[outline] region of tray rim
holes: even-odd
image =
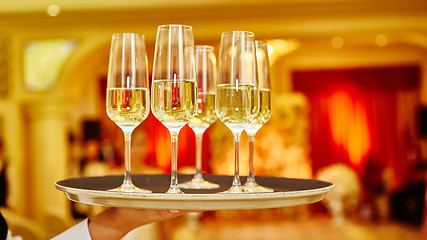
[[[60,184],[61,182],[74,179],[85,179],[83,178],[72,178],[59,181],[55,183],[56,188],[64,193],[69,200],[92,205],[97,205],[115,207],[134,207],[138,208],[190,210],[210,210],[233,209],[253,209],[282,207],[314,203],[322,200],[325,195],[334,188],[334,184],[329,182],[313,179],[279,178],[282,179],[288,179],[306,181],[317,181],[326,183],[328,186],[318,188],[303,190],[293,190],[268,193],[193,193],[178,194],[156,193],[137,193],[111,192],[103,190],[95,190],[64,186]],[[114,177],[113,175],[99,177]],[[258,205],[265,202],[268,205]],[[274,179],[279,177],[270,177]],[[215,175],[218,176],[226,176],[224,175]]]

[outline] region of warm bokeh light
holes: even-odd
[[[370,140],[369,128],[368,128],[366,112],[363,106],[358,102],[353,100],[349,95],[349,94],[343,91],[337,91],[329,98],[330,122],[333,138],[335,143],[343,147],[348,153],[351,163],[358,167],[362,163],[362,159],[369,153],[371,145]]]
[[[379,34],[381,35],[377,35],[375,39],[375,42],[378,47],[384,47],[388,45],[388,38],[383,34]]]
[[[344,41],[342,37],[336,36],[332,38],[331,41],[331,46],[335,49],[341,49],[344,45]]]
[[[269,44],[267,44],[267,49],[269,58],[272,54],[273,54],[274,50],[272,46]]]
[[[54,4],[50,4],[52,5],[49,5],[46,11],[49,16],[54,17],[58,15],[59,15],[59,14],[61,10],[61,9],[58,5]]]
[[[294,39],[276,39],[267,41],[268,45],[268,49],[269,59],[271,66],[275,61],[279,59],[285,55],[290,53],[300,48],[301,43],[298,39],[292,38]]]

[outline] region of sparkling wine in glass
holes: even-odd
[[[181,25],[163,25],[158,27],[153,64],[152,87],[152,97],[151,108],[154,115],[169,131],[171,135],[171,181],[169,189],[166,193],[183,193],[178,186],[177,163],[177,148],[179,131],[194,117],[198,108],[197,102],[198,96],[194,57],[194,40],[191,26]]]
[[[190,181],[180,184],[179,186],[184,189],[212,189],[219,188],[218,184],[204,180],[202,173],[202,143],[203,135],[207,128],[217,119],[215,111],[215,92],[217,72],[216,59],[213,46],[200,45],[195,47],[195,67],[196,69],[198,89],[198,109],[196,115],[190,120],[188,124],[195,134],[196,138],[196,173]]]
[[[258,115],[259,109],[259,95],[257,79],[257,73],[255,49],[254,34],[246,31],[234,31],[222,33],[218,65],[218,76],[215,100],[215,108],[218,118],[232,131],[234,139],[234,162],[235,168],[232,186],[223,193],[240,193],[244,191],[241,185],[239,173],[239,146],[241,133],[254,118]]]
[[[131,136],[134,129],[148,116],[150,108],[148,80],[147,63],[145,44],[143,36],[135,33],[119,33],[113,35],[110,52],[109,67],[108,71],[106,109],[108,117],[121,128],[124,134],[125,144],[125,166],[124,179],[122,185],[110,191],[131,192],[152,192],[149,190],[141,189],[137,187],[132,183],[130,171],[131,171]]]
[[[258,130],[270,119],[271,113],[271,99],[269,71],[270,66],[268,56],[267,43],[263,41],[255,41],[256,49],[256,55],[258,72],[258,76],[260,108],[259,113],[255,119],[251,121],[249,125],[244,129],[248,135],[249,147],[249,174],[246,182],[243,186],[245,192],[274,192],[273,189],[264,187],[257,184],[255,180],[253,163],[254,157],[254,148],[255,136]]]

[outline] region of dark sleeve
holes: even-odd
[[[5,240],[7,237],[8,231],[8,227],[6,222],[3,216],[0,211],[0,240]]]

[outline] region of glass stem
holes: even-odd
[[[131,169],[131,139],[132,131],[124,131],[125,145],[125,169],[123,185],[126,187],[131,187],[133,186],[130,173]]]
[[[177,164],[177,153],[178,147],[177,149],[178,141],[178,133],[176,132],[171,132],[171,180],[170,187],[168,191],[170,193],[179,193],[180,191],[178,184]]]
[[[251,135],[248,135],[249,142],[248,140],[249,148],[249,172],[247,180],[249,182],[255,182],[254,169],[253,161],[254,159],[254,147],[255,135],[250,134]]]
[[[202,147],[203,133],[201,134],[196,134],[196,173],[195,178],[202,179]]]
[[[234,187],[240,187],[241,185],[239,173],[239,146],[241,133],[235,133],[234,136],[234,143],[235,159],[234,163],[235,167],[234,177],[232,185]]]

